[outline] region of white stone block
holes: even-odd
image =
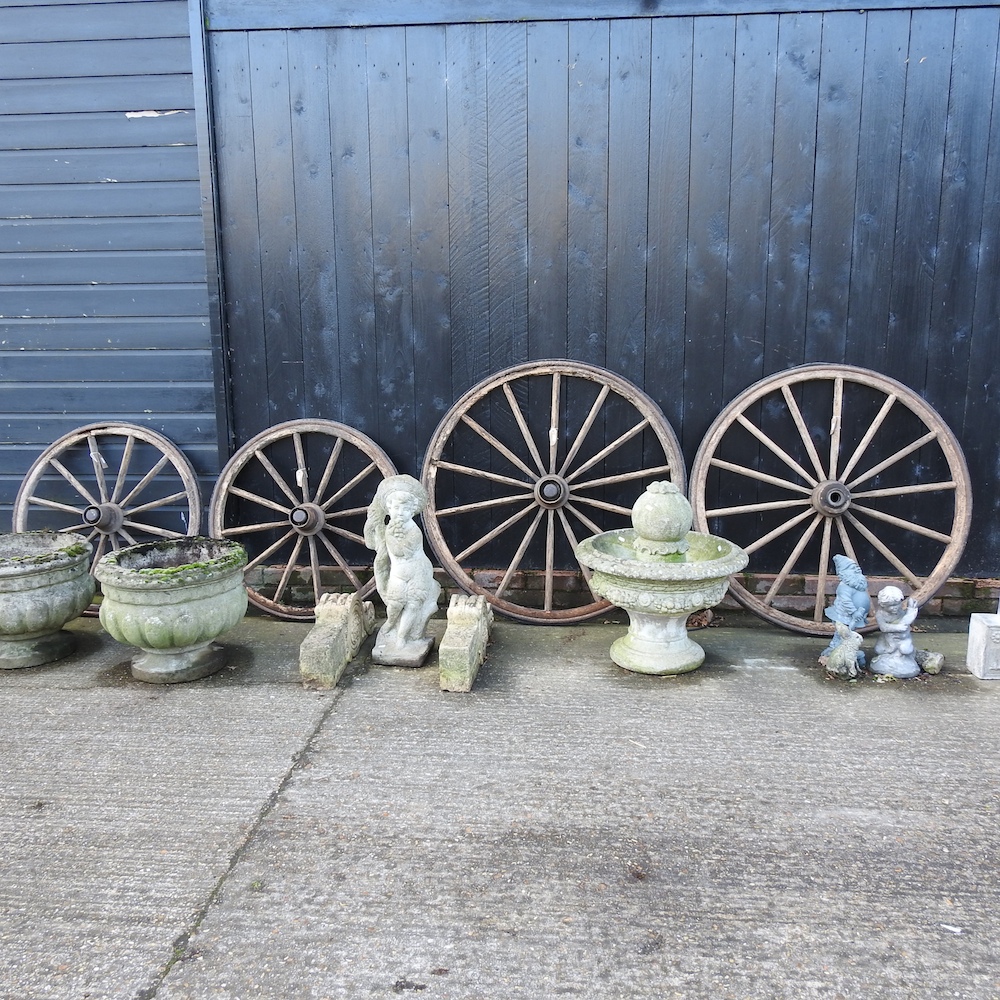
[[[967,666],[970,672],[981,679],[1000,679],[1000,614],[973,613],[970,618],[967,658]]]

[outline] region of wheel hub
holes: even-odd
[[[118,505],[111,503],[103,503],[99,505],[90,505],[83,511],[83,519],[85,523],[103,533],[108,534],[118,531],[124,524],[124,513]]]
[[[849,487],[838,481],[831,480],[819,483],[813,492],[812,502],[815,508],[821,513],[827,516],[838,516],[844,513],[851,505],[852,499]]]
[[[292,509],[289,514],[289,522],[296,531],[304,535],[313,535],[318,533],[326,523],[326,515],[322,508],[312,503],[304,503]]]
[[[565,480],[558,476],[552,475],[546,475],[539,479],[534,488],[535,498],[540,505],[549,509],[555,509],[564,506],[570,496],[570,489]]]

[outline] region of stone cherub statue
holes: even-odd
[[[917,617],[918,605],[912,597],[905,599],[900,588],[889,585],[878,592],[876,618],[880,631],[875,648],[876,654],[870,668],[873,673],[901,678],[911,678],[917,676],[921,669],[916,657],[911,632],[911,626]]]
[[[425,635],[428,621],[436,609],[441,588],[434,578],[432,565],[424,550],[422,534],[414,519],[426,506],[429,497],[420,482],[411,476],[402,474],[386,478],[380,484],[369,508],[364,531],[365,544],[376,552],[374,563],[376,588],[386,607],[387,619],[378,632],[372,654],[376,663],[403,666],[421,666],[433,646],[433,637]]]
[[[829,658],[839,646],[847,633],[852,633],[864,626],[867,622],[871,606],[867,580],[856,562],[843,554],[832,557],[839,579],[833,604],[825,609],[825,617],[838,624],[846,626],[846,632],[838,627],[828,646],[820,655],[820,661],[825,667]],[[858,668],[864,668],[866,661],[865,653],[860,649],[860,639],[854,650]],[[848,676],[857,676],[856,671]]]

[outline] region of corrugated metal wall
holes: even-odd
[[[0,472],[0,525],[9,521],[9,508],[24,473],[46,445],[79,425],[100,420],[137,422],[161,431],[181,448],[203,476],[218,469],[215,390],[209,320],[188,8],[184,0],[62,4],[0,2]]]

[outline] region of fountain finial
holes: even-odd
[[[634,549],[640,557],[645,559],[686,553],[689,546],[686,536],[693,524],[693,512],[690,504],[675,484],[669,481],[657,481],[650,484],[632,507],[632,523],[635,530]]]

